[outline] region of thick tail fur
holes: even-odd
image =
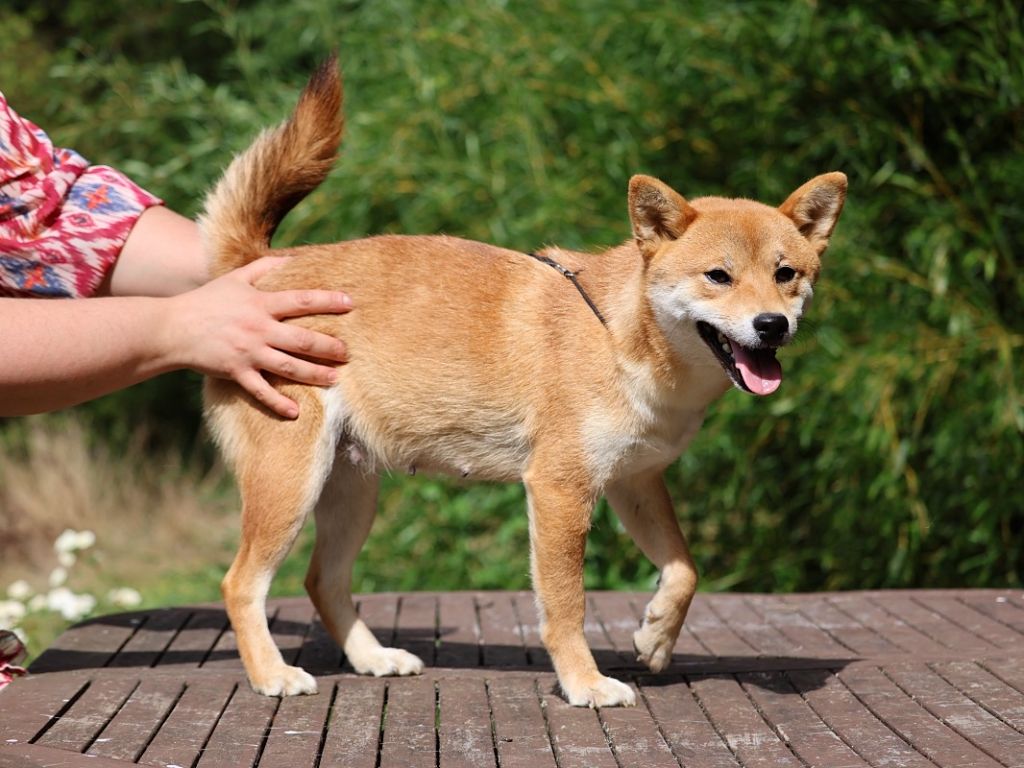
[[[302,93],[291,117],[276,127],[264,130],[246,150],[235,158],[206,200],[204,212],[199,221],[208,253],[210,276],[216,277],[267,254],[273,233],[286,214],[325,179],[333,165],[342,136],[343,118],[341,113],[342,87],[336,57],[332,56],[314,72]]]

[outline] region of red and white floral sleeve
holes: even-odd
[[[163,203],[116,170],[107,166],[93,166],[71,149],[54,148],[46,134],[33,123],[14,112],[0,92],[0,296],[33,297],[83,297],[92,296],[116,260],[136,220],[146,208]]]

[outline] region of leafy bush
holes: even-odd
[[[163,4],[146,12],[119,0],[101,18],[88,0],[19,2],[1,13],[0,76],[12,105],[94,160],[119,166],[183,211],[193,213],[221,167],[260,127],[283,117],[313,63],[337,47],[346,75],[348,129],[343,156],[330,180],[289,218],[277,242],[327,241],[381,232],[448,232],[526,250],[550,243],[590,249],[626,239],[625,185],[632,172],[652,172],[688,195],[727,194],[777,201],[813,174],[839,168],[851,177],[850,197],[800,341],[782,355],[788,376],[781,392],[766,401],[731,393],[715,405],[699,438],[668,477],[708,587],[768,590],[945,585],[1022,585],[1024,510],[1024,405],[1022,401],[1024,177],[1024,27],[1017,3],[980,0],[839,3],[787,2],[648,4],[631,1],[449,4],[433,0],[370,3],[311,0]],[[519,490],[396,477],[388,482],[381,522],[359,576],[364,587],[507,587],[527,584],[526,529]],[[89,405],[113,440],[126,433],[124,419],[154,419],[189,445],[198,423],[195,380],[182,374]],[[588,557],[588,582],[595,586],[647,585],[654,576],[604,506],[597,512]]]

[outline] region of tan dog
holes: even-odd
[[[782,377],[774,350],[789,341],[811,295],[823,252],[845,199],[846,177],[832,172],[805,183],[778,208],[747,200],[704,198],[687,201],[663,183],[644,175],[630,179],[628,202],[634,240],[596,255],[549,249],[546,256],[579,273],[579,291],[556,270],[527,254],[444,236],[389,236],[275,251],[292,259],[260,282],[261,289],[343,289],[354,298],[354,312],[294,321],[344,339],[351,353],[336,386],[326,389],[276,381],[281,391],[301,404],[297,421],[279,420],[229,381],[210,379],[206,385],[206,412],[217,441],[234,466],[243,499],[241,548],[222,585],[226,604],[252,688],[267,695],[314,693],[317,684],[305,671],[285,664],[268,631],[264,603],[271,579],[311,510],[318,534],[305,585],[323,621],[357,672],[378,675],[419,674],[423,662],[404,650],[382,647],[356,614],[350,594],[351,568],[374,520],[379,470],[413,467],[465,477],[524,482],[528,495],[533,580],[542,618],[541,635],[569,703],[593,706],[633,705],[632,688],[599,672],[584,637],[583,551],[595,501],[604,494],[642,550],[660,569],[662,580],[633,639],[640,659],[656,672],[665,668],[694,593],[698,577],[661,476],[699,429],[707,406],[731,386],[762,395],[774,391]],[[216,275],[268,253],[271,234],[285,213],[328,175],[340,140],[340,80],[333,59],[315,72],[290,120],[261,136],[233,162],[207,202],[203,225]]]

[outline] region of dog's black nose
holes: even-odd
[[[752,324],[762,342],[769,345],[774,346],[781,344],[789,328],[788,320],[785,315],[777,313],[763,313],[754,317]]]

